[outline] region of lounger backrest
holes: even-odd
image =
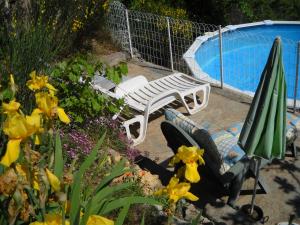
[[[161,124],[161,129],[169,147],[173,150],[174,154],[176,154],[179,147],[183,145],[190,147],[191,146],[195,146],[199,148],[203,148],[205,149],[204,153],[204,157],[203,155],[205,161],[206,167],[202,168],[202,170],[206,169],[207,167],[212,171],[214,176],[218,178],[221,176],[219,172],[221,165],[220,159],[216,160],[216,156],[213,156],[213,154],[210,150],[206,144],[207,143],[206,139],[202,144],[201,139],[201,137],[199,137],[200,142],[201,146],[197,141],[199,141],[193,138],[182,129],[180,127],[169,121],[163,121]],[[208,135],[203,138],[209,137],[210,138],[209,134],[207,133],[207,134]],[[213,143],[212,139],[211,142]]]
[[[140,75],[125,81],[119,84],[115,89],[115,93],[117,97],[117,98],[121,98],[125,96],[129,93],[142,87],[148,83],[148,81],[145,77]]]
[[[161,129],[164,136],[167,141],[168,146],[173,150],[174,154],[176,154],[179,147],[180,147],[183,145],[190,147],[191,146],[195,146],[199,147],[197,143],[183,130],[179,127],[173,123],[169,121],[163,121],[161,124]]]
[[[216,145],[210,135],[206,130],[202,129],[198,129],[192,134],[192,138],[194,139],[201,149],[204,149],[204,156],[203,156],[207,166],[208,166],[216,177],[220,177],[221,175],[220,173],[223,162],[218,151],[218,149]]]

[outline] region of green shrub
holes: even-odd
[[[58,96],[61,101],[61,104],[76,123],[81,123],[88,119],[104,115],[118,113],[124,102],[122,99],[118,100],[109,98],[109,97],[97,92],[91,88],[90,83],[96,71],[101,71],[104,69],[102,64],[97,63],[93,64],[89,63],[86,58],[78,56],[57,64],[52,69],[50,75],[55,85],[58,89]],[[116,82],[120,81],[121,76],[127,72],[127,66],[123,65],[120,66],[106,69],[108,76],[108,78]]]
[[[169,1],[160,1],[150,0],[146,1],[142,0],[133,0],[129,1],[123,0],[123,2],[127,5],[129,5],[130,9],[142,11],[149,12],[165,16],[172,17],[178,19],[188,19],[188,15],[187,11],[183,8],[184,4],[183,1],[177,1],[173,2]]]
[[[71,48],[78,39],[92,29],[94,22],[100,18],[104,12],[103,7],[104,2],[91,0],[82,1],[64,0],[53,0],[49,1],[43,0],[21,0],[17,1],[0,1],[0,72],[2,79],[7,81],[9,74],[14,73],[16,82],[19,87],[18,98],[30,103],[25,106],[25,111],[31,111],[31,102],[32,97],[24,86],[30,72],[34,70],[39,72],[45,70],[51,62],[59,56],[68,54]]]
[[[36,108],[31,114],[27,115],[21,110],[24,103],[14,99],[0,106],[1,118],[0,126],[4,142],[1,142],[0,161],[0,225],[41,224],[62,224],[81,225],[102,224],[104,219],[109,225],[114,223],[104,217],[111,218],[111,214],[115,215],[115,225],[122,225],[130,207],[135,204],[146,204],[155,205],[161,203],[150,197],[138,196],[135,182],[129,181],[118,183],[114,183],[114,179],[131,171],[124,158],[115,164],[109,163],[107,154],[103,145],[105,138],[106,130],[99,134],[101,136],[96,145],[78,167],[70,166],[65,166],[64,150],[60,136],[60,131],[53,126],[58,119],[69,125],[70,121],[63,109],[56,104],[58,100],[53,92],[54,88],[43,75],[31,78],[27,86],[36,94]],[[3,86],[3,89],[8,88],[15,94],[13,79],[10,78],[10,87]],[[93,178],[93,183],[85,183],[87,175]],[[89,173],[89,169],[93,169],[93,165],[97,166],[93,171],[99,172],[94,174]]]

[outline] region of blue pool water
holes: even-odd
[[[240,28],[234,31],[224,32],[223,35],[223,78],[225,83],[243,91],[255,92],[260,79],[260,76],[267,60],[273,41],[276,36],[280,36],[282,40],[283,60],[287,83],[288,97],[290,98],[294,97],[294,92],[296,68],[296,60],[297,44],[300,40],[300,25],[283,25],[275,24],[273,25],[265,25],[253,26],[245,28]],[[216,80],[220,80],[220,70],[219,41],[217,37],[208,40],[201,45],[196,52],[196,60],[202,70]],[[299,81],[298,87],[300,87],[300,79]],[[300,99],[300,94],[298,96]]]

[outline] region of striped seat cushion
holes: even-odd
[[[165,110],[165,116],[166,120],[173,122],[174,124],[178,126],[190,135],[196,130],[199,129],[204,129],[202,126],[196,123],[190,119],[188,118],[178,111],[174,109],[169,109],[169,108]]]
[[[216,130],[220,130],[220,128],[206,121],[198,122],[197,123],[185,116],[181,113],[178,111],[174,109],[169,108],[165,110],[165,119],[172,122],[176,125],[178,126],[190,135],[192,135],[196,130],[200,129],[204,129],[208,131],[209,132],[215,132]]]
[[[225,130],[238,138],[239,138],[240,133],[243,126],[243,122],[239,122],[231,124],[228,128],[225,129]]]
[[[300,117],[295,114],[287,112],[286,116],[287,118],[286,117],[287,121],[287,124],[290,124],[294,126],[294,128],[295,126],[297,130],[300,131]]]
[[[211,136],[215,143],[217,147],[222,159],[224,163],[228,165],[227,168],[231,167],[241,159],[245,154],[245,152],[241,149],[237,143],[238,139],[236,136],[234,136],[230,133],[224,130],[217,132],[211,134]]]
[[[287,119],[286,130],[286,144],[289,145],[293,143],[297,137],[297,129],[295,125],[292,122]],[[227,128],[225,130],[238,138],[241,132],[241,130],[243,126],[243,122],[237,122],[239,123],[234,123]],[[296,121],[298,120],[294,119],[295,124],[298,122]],[[299,125],[300,124],[300,120],[299,119],[298,123],[299,121]]]

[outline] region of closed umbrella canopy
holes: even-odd
[[[286,118],[286,84],[282,59],[282,51],[280,38],[276,38],[274,42],[265,67],[262,73],[261,78],[244,124],[239,139],[239,144],[248,156],[258,156],[266,159],[279,158],[284,158],[286,144],[285,140]]]

